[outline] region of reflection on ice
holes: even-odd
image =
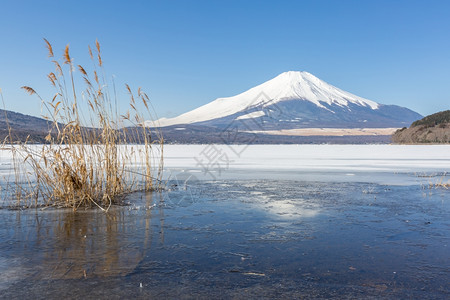
[[[14,274],[20,273],[23,278],[24,274],[23,269],[33,269],[33,275],[41,279],[59,279],[82,278],[105,276],[123,276],[133,271],[149,250],[153,234],[151,226],[153,211],[145,209],[140,218],[133,218],[134,210],[118,207],[114,207],[107,213],[97,210],[80,210],[76,212],[69,209],[37,211],[30,210],[18,211],[14,214],[8,211],[2,211],[2,229],[0,235],[3,241],[11,243],[11,246],[4,245],[3,252],[14,257],[7,260],[0,259],[1,276],[8,276],[9,280],[14,282]],[[147,193],[142,207],[153,207],[153,193]],[[15,252],[19,253],[24,256],[20,265],[13,264]]]
[[[307,218],[314,217],[319,213],[319,209],[304,208],[300,205],[294,203],[288,200],[284,201],[278,201],[264,207],[269,213],[288,219]]]
[[[287,196],[283,193],[280,193],[279,187],[274,183],[273,186],[268,186],[268,182],[260,182],[258,185],[249,183],[242,184],[244,187],[253,189],[250,193],[245,194],[238,198],[247,203],[251,203],[254,208],[265,212],[269,214],[269,217],[276,217],[284,219],[301,219],[314,217],[321,212],[318,205],[313,203],[304,201],[301,197],[295,198],[283,197]]]

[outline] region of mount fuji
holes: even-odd
[[[307,128],[395,128],[408,126],[414,121],[423,117],[421,115],[407,108],[394,105],[385,105],[355,95],[340,89],[322,80],[307,72],[290,71],[283,73],[272,79],[233,97],[219,98],[205,105],[174,118],[162,118],[151,124],[163,127],[181,125],[198,125],[224,129],[232,127],[238,130],[262,132],[266,131]]]

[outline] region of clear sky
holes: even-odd
[[[97,37],[100,41],[107,73],[115,76],[120,90],[124,90],[122,83],[128,83],[134,88],[140,86],[150,95],[159,117],[172,117],[207,103],[219,97],[233,96],[289,70],[307,71],[333,85],[360,96],[385,104],[394,104],[407,107],[425,115],[450,108],[450,1],[374,0],[246,1],[133,1],[84,1],[48,1],[1,0],[0,5],[0,82],[7,109],[40,116],[40,101],[19,89],[23,85],[33,86],[44,97],[52,97],[53,91],[45,76],[52,69],[42,38],[46,38],[52,43],[57,55],[61,55],[66,44],[70,44],[75,63],[83,63],[88,60],[87,45],[92,45]],[[128,98],[123,97],[123,104],[128,103]]]

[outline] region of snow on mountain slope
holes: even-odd
[[[285,72],[270,80],[233,97],[219,98],[209,103],[191,111],[174,118],[162,118],[155,122],[161,126],[168,126],[178,124],[189,124],[221,118],[246,110],[251,106],[264,105],[268,103],[257,103],[263,101],[268,102],[270,99],[270,104],[274,104],[280,102],[290,100],[303,100],[308,101],[321,108],[328,109],[321,103],[334,104],[343,107],[347,107],[350,103],[373,109],[378,109],[379,104],[373,101],[362,98],[333,86],[307,72],[288,71],[290,72]],[[259,97],[262,93],[266,97]]]

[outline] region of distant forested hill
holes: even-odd
[[[395,132],[392,137],[392,141],[395,143],[406,144],[435,143],[450,143],[450,109],[427,116],[420,120],[413,122],[409,128],[405,127]]]

